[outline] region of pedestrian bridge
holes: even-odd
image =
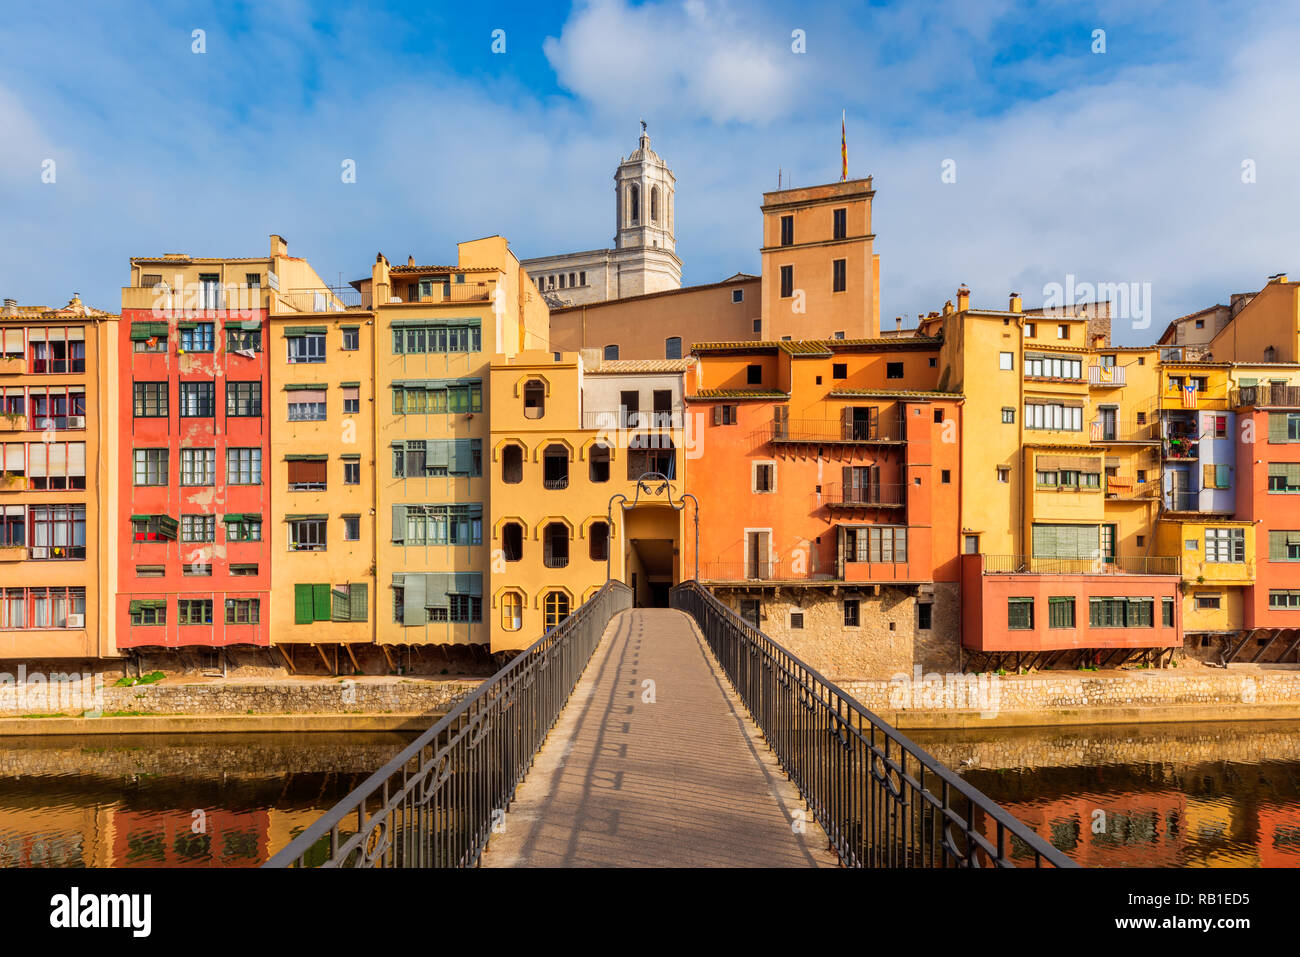
[[[627,586],[611,581],[569,618],[521,654],[272,859],[267,866],[502,867],[647,867],[651,866],[830,867],[1074,866],[1024,825],[723,605],[696,582],[674,588],[671,609],[633,609]]]

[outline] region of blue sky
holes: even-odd
[[[377,250],[394,259],[449,262],[457,240],[501,232],[521,257],[608,246],[612,241],[612,171],[635,146],[640,116],[677,177],[678,250],[690,283],[758,269],[760,193],[775,186],[779,167],[798,185],[837,179],[840,110],[848,115],[850,175],[875,175],[877,248],[882,260],[882,313],[889,317],[936,309],[965,281],[977,305],[1001,306],[1013,288],[1035,305],[1050,282],[1150,282],[1153,301],[1152,329],[1115,328],[1119,342],[1151,341],[1170,318],[1259,286],[1274,271],[1298,272],[1297,241],[1300,63],[1294,55],[1300,29],[1286,4],[1063,2],[926,3],[598,2],[572,4],[358,4],[321,2],[83,5],[49,2],[7,6],[0,48],[0,294],[28,303],[62,304],[75,289],[91,304],[116,309],[130,256],[178,251],[217,256],[264,255],[269,233],[279,232],[331,282],[365,275]],[[341,182],[341,163],[356,161],[356,183]],[[505,30],[506,53],[491,52],[494,29]],[[191,52],[195,29],[205,30],[206,53]],[[795,29],[806,34],[806,53],[791,51]],[[44,161],[55,161],[55,183],[41,182]],[[941,181],[944,160],[955,162],[956,182]],[[1096,29],[1105,29],[1105,53],[1092,52]],[[1255,182],[1241,181],[1245,162],[1253,163]]]

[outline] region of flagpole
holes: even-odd
[[[846,129],[846,111],[842,109],[842,132],[841,155],[842,165],[841,182],[847,181],[847,152]]]

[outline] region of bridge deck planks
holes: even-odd
[[[504,831],[493,836],[481,864],[492,867],[741,866],[837,866],[821,829],[809,819],[801,832],[791,824],[806,811],[795,787],[786,779],[687,615],[670,609],[635,609],[617,616],[610,624],[580,682],[504,818]],[[654,703],[643,701],[645,679],[654,681]]]

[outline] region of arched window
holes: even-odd
[[[1264,350],[1264,362],[1272,362],[1276,361],[1276,347],[1270,346]]]
[[[548,631],[562,622],[570,613],[570,600],[566,593],[559,591],[553,591],[546,594],[544,603],[545,609],[546,628]]]
[[[504,560],[508,562],[520,561],[522,557],[523,543],[523,528],[519,523],[509,522],[502,526],[502,548]]]
[[[588,454],[589,466],[589,480],[593,483],[601,483],[608,482],[610,478],[610,448],[602,444],[592,446]]]
[[[567,488],[569,481],[569,450],[563,445],[554,444],[547,447],[543,455],[544,474],[543,479],[544,488],[554,490]]]
[[[607,522],[592,522],[588,530],[589,548],[589,558],[594,561],[606,561],[609,553],[609,527]]]
[[[523,465],[523,449],[517,445],[509,445],[502,449],[502,481],[507,484],[517,484],[522,481]]]
[[[653,186],[651,192],[650,218],[651,222],[658,223],[660,220],[660,191],[658,186]]]
[[[634,225],[639,224],[640,216],[640,201],[639,186],[634,183],[629,188],[629,224]]]
[[[523,604],[522,597],[516,593],[507,593],[502,596],[501,603],[501,627],[507,631],[518,631],[522,626],[522,614]]]
[[[604,360],[618,360],[619,356],[619,346],[615,344],[616,345],[608,345],[604,347]]]
[[[545,527],[543,531],[544,565],[549,568],[561,568],[566,567],[569,561],[569,528],[561,522],[552,522]]]
[[[539,419],[544,416],[546,387],[544,383],[535,379],[527,382],[523,388],[524,406],[524,417],[530,419]]]

